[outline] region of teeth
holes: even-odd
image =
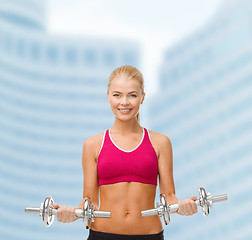
[[[119,109],[120,111],[125,112],[129,112],[131,110],[129,109]]]

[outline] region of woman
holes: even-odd
[[[96,210],[98,210],[100,197],[100,211],[111,211],[111,218],[107,219],[97,217],[90,227],[89,240],[98,239],[164,239],[162,224],[159,216],[141,217],[141,211],[154,208],[157,182],[157,177],[159,177],[159,183],[160,193],[165,194],[168,204],[179,203],[179,209],[177,213],[183,215],[191,215],[197,213],[197,207],[194,201],[198,198],[195,195],[188,199],[180,201],[176,198],[173,176],[173,161],[171,141],[168,137],[159,133],[147,130],[139,125],[139,109],[145,98],[143,78],[139,70],[131,66],[123,66],[114,70],[110,76],[107,91],[107,96],[112,111],[115,116],[115,120],[111,128],[103,133],[90,138],[84,142],[83,147],[82,163],[84,178],[84,187],[83,198],[89,197]],[[74,221],[77,219],[74,214],[75,208],[67,206],[60,206],[56,203],[54,208],[59,208],[57,215],[58,221],[66,223]],[[77,208],[83,208],[83,200]]]

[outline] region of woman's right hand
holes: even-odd
[[[75,208],[70,206],[61,206],[57,204],[53,204],[53,208],[54,208],[58,210],[57,213],[57,220],[60,222],[65,223],[69,223],[74,221],[78,219],[79,218],[75,216]]]

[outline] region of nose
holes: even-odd
[[[126,96],[124,97],[122,97],[121,100],[121,105],[123,105],[124,106],[129,104],[128,99]]]

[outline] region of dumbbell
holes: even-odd
[[[48,196],[41,205],[40,207],[26,207],[25,209],[25,213],[28,213],[39,214],[42,219],[44,224],[46,227],[50,227],[54,221],[54,215],[57,215],[57,209],[53,208],[54,201],[52,197]],[[92,205],[91,201],[89,198],[85,198],[84,203],[83,209],[76,209],[75,212],[76,217],[80,217],[83,218],[83,223],[87,230],[92,221],[93,222],[94,222],[94,218],[110,218],[111,216],[111,212],[107,211],[94,211],[94,205]]]
[[[158,215],[161,217],[163,216],[164,221],[167,226],[170,222],[170,213],[174,213],[175,212],[179,209],[179,205],[177,204],[168,205],[164,194],[160,194],[160,203],[157,203],[157,207],[158,208],[141,211],[143,217]],[[209,215],[209,208],[212,208],[213,203],[215,203],[228,200],[227,195],[228,194],[224,194],[215,196],[211,196],[211,194],[206,192],[204,188],[200,188],[199,191],[199,198],[195,202],[197,206],[201,206],[203,213],[204,217]]]

